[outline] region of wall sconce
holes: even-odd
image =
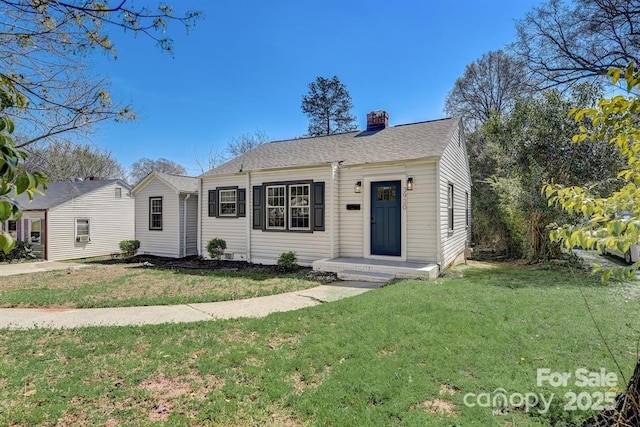
[[[406,186],[408,191],[414,190],[413,189],[413,184],[414,182],[413,177],[408,177],[407,180],[407,186]]]
[[[361,181],[357,181],[355,185],[354,192],[357,193],[361,193],[362,191],[362,183]]]

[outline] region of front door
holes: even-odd
[[[401,256],[401,185],[400,181],[386,181],[384,182],[371,182],[371,255]]]

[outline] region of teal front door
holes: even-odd
[[[400,181],[386,181],[384,182],[371,182],[371,255],[401,256],[401,188]]]

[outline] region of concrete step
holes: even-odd
[[[380,283],[385,283],[395,279],[395,275],[393,274],[374,272],[370,271],[354,270],[344,270],[337,273],[337,277],[342,280],[355,281],[373,282]]]

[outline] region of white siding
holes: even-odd
[[[440,191],[440,228],[442,243],[442,269],[449,267],[466,250],[470,237],[470,228],[465,225],[465,196],[471,192],[471,183],[465,142],[459,127],[446,149],[439,163]],[[454,226],[452,232],[448,230],[448,216],[447,207],[449,182],[454,185]]]
[[[299,232],[264,231],[251,229],[251,256],[253,262],[269,264],[275,264],[282,252],[295,251],[300,265],[309,265],[316,260],[330,257],[330,238],[332,226],[331,217],[327,209],[330,205],[330,201],[333,196],[332,173],[331,164],[324,167],[266,172],[252,173],[251,178],[251,186],[272,182],[290,182],[311,180],[325,183],[325,231]],[[248,219],[253,214],[248,209]],[[252,194],[248,193],[249,200]]]
[[[123,240],[129,240],[135,238],[134,221],[134,200],[130,195],[128,190],[117,183],[113,183],[83,195],[49,210],[47,227],[48,235],[48,260],[60,260],[99,256],[119,252],[119,243]],[[90,220],[90,241],[85,243],[76,242],[75,236],[76,218],[86,218]],[[115,187],[122,188],[121,198],[115,198]]]
[[[180,204],[177,192],[159,180],[154,178],[135,195],[135,238],[141,242],[141,246],[138,253],[143,254],[149,254],[177,258],[181,256],[180,249],[180,235],[181,225],[179,221],[179,210]],[[163,203],[162,230],[149,230],[149,197],[162,197]]]
[[[231,176],[215,176],[203,177],[201,212],[202,224],[202,242],[201,255],[209,257],[206,247],[209,241],[214,238],[219,238],[225,240],[227,247],[226,252],[236,254],[236,257],[247,254],[247,221],[249,220],[250,210],[249,202],[250,196],[250,189],[246,189],[247,205],[246,203],[247,217],[208,217],[208,191],[221,187],[237,187],[240,189],[246,188],[246,179],[246,175],[242,174]]]
[[[366,177],[373,181],[384,180],[386,176],[402,176],[404,181],[408,177],[414,177],[414,190],[406,192],[406,197],[403,201],[403,207],[407,223],[406,234],[401,237],[407,240],[405,257],[407,261],[424,262],[437,260],[437,246],[436,169],[436,162],[428,162],[404,164],[389,166],[345,167],[340,170],[339,231],[340,238],[339,249],[340,256],[347,257],[361,257],[366,256],[365,239],[365,224],[371,220],[365,217],[366,209],[364,204],[370,204],[369,191],[364,186]],[[357,181],[361,181],[363,185],[362,193],[355,193],[354,188]],[[347,204],[360,204],[360,210],[347,210]]]

